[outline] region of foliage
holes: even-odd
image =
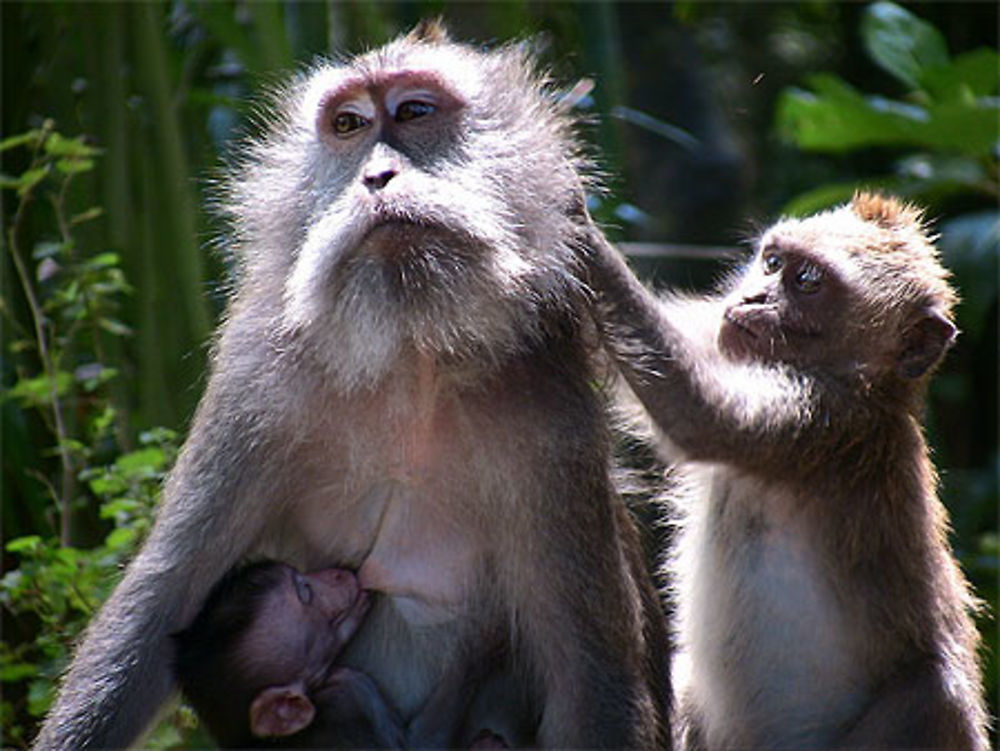
[[[21,148],[31,152],[28,166],[18,177],[0,176],[0,186],[17,194],[17,207],[6,240],[33,326],[9,340],[8,348],[17,376],[1,398],[41,417],[51,434],[57,467],[48,475],[42,466],[31,470],[36,481],[46,487],[59,521],[52,526],[59,534],[32,534],[9,540],[4,551],[18,563],[0,579],[0,604],[13,619],[0,646],[0,682],[5,690],[0,708],[7,746],[26,746],[36,718],[42,717],[52,701],[56,680],[67,663],[72,644],[118,578],[119,572],[149,529],[162,480],[176,455],[177,435],[163,428],[140,434],[138,449],[123,451],[116,436],[116,413],[109,386],[119,373],[106,356],[106,339],[129,336],[130,329],[115,316],[122,296],[130,291],[114,252],[83,253],[76,243],[73,229],[102,215],[96,207],[71,216],[66,213],[66,195],[74,178],[91,170],[99,153],[81,138],[65,138],[47,120],[42,127],[0,142],[0,151]],[[57,237],[35,243],[30,262],[21,255],[20,231],[38,198],[45,198],[52,208]],[[97,506],[108,530],[94,547],[73,545],[80,534],[73,521],[81,509]],[[180,740],[182,731],[191,725],[184,714],[176,714],[150,739],[154,746],[164,747]],[[12,301],[3,299],[3,310],[16,327]],[[10,639],[11,631],[24,638]]]
[[[867,184],[901,195],[929,199],[948,193],[969,192],[999,199],[997,151],[998,145],[1000,54],[985,47],[950,58],[944,39],[937,29],[892,2],[877,2],[867,9],[860,29],[869,56],[908,91],[904,100],[863,94],[835,74],[819,73],[809,78],[810,90],[788,89],[778,104],[777,119],[779,127],[803,150],[837,154],[872,147],[917,149],[896,162],[896,175],[871,177]],[[858,185],[853,183],[825,185],[796,198],[785,209],[790,214],[805,214],[847,199]]]

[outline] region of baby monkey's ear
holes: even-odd
[[[925,309],[911,321],[903,332],[901,349],[896,364],[896,372],[901,378],[916,379],[929,372],[942,358],[957,336],[957,327],[937,309]]]
[[[305,693],[304,687],[300,682],[283,686],[270,687],[260,692],[254,699],[250,708],[250,725],[252,734],[257,737],[281,737],[291,735],[309,726],[313,721],[316,711],[312,702]]]

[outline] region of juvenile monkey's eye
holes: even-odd
[[[433,113],[436,109],[436,105],[420,100],[408,100],[401,103],[398,107],[395,114],[395,120],[398,122],[404,122],[416,119]]]
[[[308,606],[312,601],[313,597],[313,591],[311,585],[302,577],[296,574],[295,581],[296,593],[301,603]]]
[[[811,262],[804,262],[795,275],[795,285],[801,292],[808,293],[814,293],[820,288],[823,277],[823,271],[821,267]]]
[[[367,126],[369,121],[359,114],[351,111],[343,111],[336,114],[333,120],[333,129],[335,134],[339,136],[347,136]]]
[[[773,274],[781,270],[784,264],[782,257],[776,253],[772,252],[765,252],[762,259],[765,274]]]

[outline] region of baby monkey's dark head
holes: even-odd
[[[951,312],[957,299],[918,210],[893,198],[861,192],[847,205],[800,220],[792,219],[779,222],[762,235],[753,262],[728,297],[719,339],[721,348],[734,358],[784,362],[846,376],[859,375],[867,382],[910,382],[920,380],[938,363],[956,335]]]
[[[521,46],[484,51],[450,41],[441,28],[430,23],[385,46],[341,64],[319,64],[277,94],[278,119],[262,140],[252,146],[230,183],[228,203],[243,267],[243,299],[260,296],[278,310],[286,346],[305,346],[343,388],[350,388],[382,377],[399,357],[414,353],[455,359],[474,353],[478,362],[491,363],[533,341],[548,319],[569,309],[577,293],[571,266],[572,220],[569,216],[581,193],[580,161],[569,118],[549,92]]]

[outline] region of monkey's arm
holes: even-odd
[[[203,403],[192,433],[165,489],[163,506],[148,540],[127,570],[124,577],[88,629],[34,746],[38,750],[80,751],[101,748],[123,748],[135,742],[173,690],[170,634],[187,623],[217,578],[245,552],[248,542],[257,532],[260,511],[245,504],[235,508],[255,464],[248,455],[253,429],[241,420],[216,420],[213,416],[221,406]]]
[[[830,408],[819,401],[811,379],[776,364],[749,364],[730,361],[719,352],[715,339],[721,318],[721,306],[712,300],[687,300],[661,301],[641,284],[624,260],[596,228],[591,228],[584,254],[588,280],[596,296],[595,311],[607,346],[630,386],[661,430],[690,460],[726,461],[755,467],[775,456],[788,457],[788,448],[818,423],[832,434],[837,424],[823,424],[822,416]],[[828,437],[824,444],[829,446],[836,437]]]

